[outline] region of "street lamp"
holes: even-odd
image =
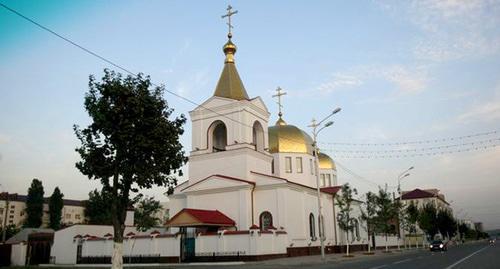
[[[321,257],[323,261],[325,259],[324,240],[324,227],[322,213],[321,196],[319,174],[319,149],[317,145],[317,137],[320,132],[324,129],[333,125],[333,121],[329,121],[322,125],[324,122],[335,114],[341,111],[341,108],[336,108],[327,116],[317,123],[315,119],[313,119],[311,125],[307,126],[312,128],[313,138],[313,144],[315,160],[316,168],[315,166],[316,177],[317,191],[318,213],[318,223],[320,239],[321,251]]]
[[[402,179],[407,177],[411,175],[410,174],[409,171],[415,168],[412,166],[410,167],[401,173],[399,175],[397,179],[398,183],[398,190],[399,200],[398,211],[398,215],[399,225],[401,222],[401,220],[399,219],[401,216],[400,212],[402,204],[402,194],[400,185]],[[401,227],[398,227],[398,251],[400,251],[401,230]]]

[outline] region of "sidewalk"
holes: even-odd
[[[325,260],[323,261],[320,255],[302,256],[283,258],[268,260],[257,262],[247,262],[244,264],[251,264],[258,265],[256,264],[269,265],[282,265],[286,266],[303,265],[321,264],[327,262],[336,262],[349,261],[369,258],[370,257],[375,257],[383,255],[398,255],[404,253],[414,252],[418,251],[427,250],[426,248],[410,249],[406,249],[402,248],[401,251],[395,250],[397,249],[392,249],[390,253],[385,253],[384,250],[373,250],[374,254],[370,255],[363,254],[366,252],[354,252],[350,254],[355,257],[344,257],[345,253],[325,254]]]

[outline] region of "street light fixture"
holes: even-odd
[[[332,113],[327,116],[317,123],[315,119],[313,119],[311,125],[307,126],[312,128],[313,138],[313,143],[315,160],[316,168],[315,166],[316,178],[316,182],[318,209],[318,223],[320,239],[321,251],[321,257],[323,261],[325,259],[324,232],[324,220],[322,214],[321,193],[320,189],[319,170],[319,149],[317,145],[317,137],[320,132],[324,129],[333,125],[334,121],[329,121],[322,125],[324,122],[335,114],[341,111],[340,106],[332,111]]]
[[[399,198],[398,217],[399,223],[401,222],[399,219],[401,214],[400,213],[400,208],[402,205],[402,194],[400,184],[402,179],[407,177],[411,175],[410,174],[409,171],[415,168],[412,166],[410,167],[401,173],[399,175],[397,179],[398,181],[398,192]],[[398,252],[400,249],[401,231],[401,227],[398,227]]]

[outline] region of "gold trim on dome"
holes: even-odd
[[[269,142],[269,153],[304,153],[312,155],[313,154],[312,139],[309,135],[300,129],[293,125],[279,124],[281,120],[278,120],[277,125],[268,128]],[[281,121],[283,124],[284,122],[282,119]]]
[[[327,155],[323,153],[319,153],[318,155],[319,163],[319,168],[322,169],[331,169],[336,170],[336,166],[335,163],[332,158]]]

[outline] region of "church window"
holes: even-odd
[[[266,211],[260,214],[259,223],[260,221],[260,226],[262,230],[267,230],[271,228],[273,228],[273,224],[272,215],[270,212]]]
[[[313,161],[311,158],[310,160],[309,164],[310,162],[310,167],[311,175],[314,175],[313,165]]]
[[[314,241],[316,240],[315,229],[315,220],[314,215],[315,214],[311,213],[309,215],[309,229],[311,240]]]
[[[256,151],[264,151],[264,133],[262,125],[258,121],[255,121],[254,125],[253,123],[253,143]]]
[[[320,183],[323,188],[325,185],[325,174],[320,174],[320,177],[321,183]]]
[[[285,157],[285,172],[288,173],[292,173],[292,158],[290,157]]]
[[[328,186],[332,186],[331,177],[331,175],[329,174],[327,174],[325,175],[326,179],[325,177],[325,182]]]
[[[274,158],[271,162],[271,173],[273,174],[275,173],[274,170],[275,172],[274,168],[275,170],[274,163]]]
[[[302,161],[302,157],[296,157],[296,163],[297,169],[297,173],[302,173],[303,171]]]
[[[225,151],[227,144],[227,130],[225,124],[221,121],[215,121],[209,129],[209,133],[211,136],[211,138],[209,138],[213,152]]]

